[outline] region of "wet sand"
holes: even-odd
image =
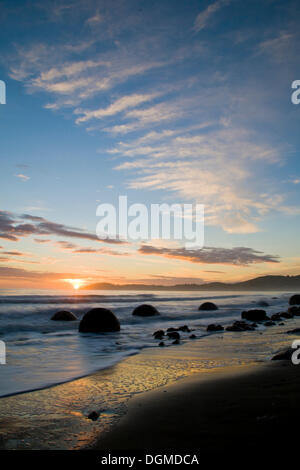
[[[208,454],[218,458],[230,453],[233,457],[247,451],[252,458],[255,452],[274,455],[274,451],[283,456],[288,448],[288,455],[298,452],[298,434],[295,429],[300,417],[299,399],[300,395],[300,366],[294,366],[288,361],[271,361],[266,364],[247,367],[234,367],[198,375],[170,386],[136,396],[128,404],[128,412],[109,433],[98,440],[96,449],[103,451],[129,450],[134,451],[142,450],[148,453],[154,451],[165,450],[178,452],[195,451],[200,455]]]
[[[148,348],[114,366],[86,377],[46,389],[0,399],[0,449],[32,449],[36,450],[77,449],[143,449],[196,447],[202,449],[226,446],[231,439],[239,439],[241,429],[247,433],[249,444],[253,438],[253,434],[273,427],[278,419],[283,425],[291,416],[298,417],[294,408],[294,399],[300,391],[297,366],[279,365],[268,360],[278,350],[290,345],[295,338],[286,334],[287,329],[299,326],[299,319],[292,319],[282,327],[276,326],[260,331],[237,333],[219,333],[197,340],[190,340],[182,345],[159,348]],[[100,413],[98,421],[92,421],[86,417],[93,411]]]

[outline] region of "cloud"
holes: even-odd
[[[8,267],[0,266],[0,279],[6,280],[10,278],[15,279],[19,279],[32,281],[41,280],[59,280],[65,277],[74,277],[74,274],[66,273],[56,273],[50,272],[34,271],[28,270],[21,268]]]
[[[63,250],[70,251],[75,254],[91,254],[110,255],[121,256],[128,255],[128,253],[112,250],[105,248],[101,248],[99,249],[91,247],[84,247],[65,241],[60,241],[53,243],[56,245],[63,249]]]
[[[92,111],[77,109],[73,112],[76,114],[83,114],[83,116],[77,119],[75,123],[85,122],[91,119],[100,119],[105,117],[112,116],[125,110],[129,108],[135,107],[158,96],[157,92],[150,94],[135,94],[121,97],[106,108],[101,108]]]
[[[219,0],[210,4],[208,7],[198,14],[195,20],[194,24],[194,28],[193,28],[195,32],[199,32],[207,27],[208,23],[217,11],[221,9],[224,5],[225,6],[231,2],[228,0]]]
[[[289,33],[285,31],[281,31],[277,36],[266,40],[261,42],[258,46],[256,51],[256,55],[265,54],[269,55],[275,62],[284,62],[288,60],[291,56],[291,52],[292,52],[295,46],[295,42],[297,42],[297,39],[294,34]]]
[[[97,94],[106,92],[117,85],[125,82],[132,77],[138,76],[165,65],[165,61],[161,60],[149,61],[144,57],[144,53],[133,55],[115,48],[111,51],[100,54],[84,60],[69,60],[74,54],[74,50],[69,50],[65,44],[58,47],[40,43],[28,47],[18,46],[16,55],[10,58],[10,77],[23,83],[30,93],[41,91],[50,93],[54,98],[54,102],[46,104],[46,108],[55,110],[65,107],[74,107]]]
[[[13,241],[18,241],[20,238],[29,236],[50,235],[64,236],[65,237],[90,240],[92,241],[103,242],[111,244],[123,244],[127,242],[116,239],[99,239],[96,234],[90,233],[78,228],[66,226],[66,225],[53,222],[41,217],[25,214],[19,216],[5,211],[0,211],[0,238],[1,238]]]
[[[90,27],[94,27],[94,26],[99,24],[103,22],[104,19],[102,15],[98,12],[97,13],[86,20],[86,22]]]
[[[211,225],[221,225],[225,231],[232,233],[252,233],[259,230],[257,224],[260,219],[272,210],[287,211],[283,204],[283,194],[275,195],[272,187],[267,190],[265,185],[261,190],[254,176],[257,172],[258,165],[280,164],[280,153],[278,148],[273,147],[254,138],[253,134],[245,129],[217,123],[202,123],[202,129],[199,122],[198,128],[185,129],[181,127],[172,130],[149,133],[145,136],[132,141],[120,142],[110,150],[112,155],[121,157],[122,161],[114,168],[119,171],[132,171],[134,175],[126,185],[131,189],[164,190],[180,201],[188,201],[205,204],[205,223]]]
[[[14,175],[14,176],[22,180],[23,181],[27,181],[31,178],[29,176],[22,174],[18,174]]]
[[[19,251],[14,250],[16,251],[2,251],[1,254],[11,256],[29,256],[25,253],[23,253]]]
[[[262,254],[262,252],[246,247],[238,247],[230,249],[226,248],[205,247],[200,250],[189,250],[185,248],[160,248],[147,245],[143,245],[139,248],[138,252],[143,255],[155,255],[162,256],[173,259],[178,259],[194,263],[207,264],[222,264],[238,266],[246,266],[251,264],[264,263],[266,262],[271,263],[279,263],[278,256]]]

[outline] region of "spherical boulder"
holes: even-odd
[[[145,304],[139,305],[141,306],[136,307],[132,313],[132,315],[137,316],[145,317],[159,315],[159,313],[157,309],[151,305]]]
[[[300,294],[296,294],[292,296],[289,300],[289,304],[292,305],[300,305]]]
[[[71,312],[62,310],[55,313],[51,318],[51,320],[56,321],[73,321],[77,320],[77,317]]]
[[[107,332],[120,331],[120,323],[119,321],[112,311],[104,308],[94,308],[87,312],[82,319],[79,325],[79,332],[96,332],[94,333],[103,332]]]
[[[242,311],[241,318],[250,321],[255,321],[253,322],[260,321],[269,320],[269,319],[266,314],[265,310],[255,309],[247,311]]]
[[[212,302],[205,302],[199,306],[198,310],[204,310],[209,311],[216,310],[219,308]]]

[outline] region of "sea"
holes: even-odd
[[[0,397],[41,389],[89,375],[102,369],[106,369],[118,363],[128,356],[137,354],[143,349],[158,346],[158,341],[153,338],[153,331],[187,325],[200,342],[202,338],[215,335],[206,331],[207,325],[216,322],[225,326],[240,318],[243,310],[258,307],[261,301],[267,302],[269,307],[263,307],[269,315],[287,309],[288,299],[292,293],[286,292],[176,292],[156,291],[144,293],[131,291],[73,291],[32,291],[0,290],[0,340],[4,342],[6,347],[6,364],[0,364]],[[95,334],[79,333],[78,328],[80,320],[86,312],[95,307],[104,307],[112,310],[121,322],[121,332]],[[161,312],[159,316],[144,318],[131,315],[134,308],[145,303],[153,305]],[[78,321],[68,322],[51,321],[52,314],[62,309],[71,311],[78,317]],[[217,304],[218,311],[199,311],[198,306],[205,301],[211,301]],[[183,343],[190,341],[190,333],[181,333]],[[173,347],[172,342],[167,340],[166,347]],[[260,324],[259,329],[266,328]]]

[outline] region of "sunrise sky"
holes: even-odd
[[[0,225],[0,287],[63,288],[73,287],[68,279],[91,282],[175,284],[191,282],[242,280],[264,274],[300,274],[299,234],[300,142],[300,107],[291,103],[291,82],[300,78],[299,45],[300,2],[285,0],[197,0],[105,1],[99,0],[33,1],[1,0],[0,5],[0,79],[7,83],[7,105],[0,105],[1,200]],[[138,243],[103,242],[96,237],[96,207],[101,202],[117,204],[119,195],[127,195],[129,203],[197,203],[205,205],[205,248],[191,253],[179,242],[154,240]]]

